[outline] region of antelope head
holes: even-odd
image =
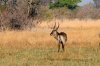
[[[55,24],[50,34],[50,35],[55,37],[55,39],[58,35],[59,23],[57,27],[56,26],[56,22]]]

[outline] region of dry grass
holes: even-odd
[[[31,30],[33,31],[10,31],[0,32],[0,64],[1,64],[0,66],[35,66],[67,66],[65,65],[72,66],[99,66],[100,64],[100,54],[99,47],[100,37],[99,39],[98,35],[100,32],[100,20],[94,20],[96,21],[88,20],[84,21],[74,20],[62,20],[63,22],[61,23],[60,21],[56,20],[56,21],[60,23],[60,27],[59,31],[63,31],[67,33],[68,37],[68,40],[66,44],[66,50],[63,54],[62,52],[58,53],[57,52],[57,43],[54,38],[49,35],[51,29],[48,28],[48,25],[51,26],[53,25],[55,21],[48,22],[44,22],[40,24],[34,29]]]
[[[36,28],[31,30],[32,31],[10,31],[0,32],[0,43],[1,47],[12,47],[16,48],[16,47],[20,48],[31,47],[40,47],[38,46],[43,47],[44,45],[44,47],[48,46],[48,45],[52,47],[53,45],[55,46],[54,42],[55,44],[56,42],[54,38],[53,40],[53,36],[52,38],[49,34],[51,30],[49,27],[52,27],[54,24],[54,22],[58,22],[60,23],[60,27],[59,31],[63,31],[67,33],[68,37],[68,42],[67,42],[69,46],[74,46],[71,44],[75,43],[76,45],[83,46],[88,46],[87,42],[88,44],[89,42],[89,46],[94,46],[98,44],[94,44],[99,42],[99,38],[98,34],[100,33],[100,20],[93,21],[91,20],[84,21],[74,20],[63,20],[62,24],[61,21],[56,20],[56,21],[47,22],[43,22],[40,24],[38,24]]]

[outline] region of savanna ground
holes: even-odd
[[[0,32],[0,66],[100,66],[100,47],[99,45],[100,39],[98,35],[100,32],[100,20],[62,20],[61,19],[62,23],[58,20],[53,20],[51,21],[45,22],[38,24],[36,28],[35,28],[30,31],[8,31]],[[55,21],[60,23],[60,27],[59,31],[63,31],[67,33],[68,37],[68,41],[66,43],[65,48],[65,52],[62,52],[62,51],[58,53],[57,50],[57,43],[55,39],[49,35],[51,31],[52,30],[48,28],[49,25],[49,27],[53,26]]]

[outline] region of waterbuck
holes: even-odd
[[[51,33],[49,34],[52,36],[58,41],[58,53],[60,49],[60,45],[62,45],[62,49],[64,52],[64,46],[67,40],[67,34],[64,32],[58,32],[59,27],[59,23],[58,22],[58,27],[56,27],[56,21],[55,24]]]

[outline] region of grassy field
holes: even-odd
[[[80,20],[62,20],[62,24],[59,20],[55,20],[48,22],[44,22],[37,25],[38,26],[30,31],[8,31],[0,32],[0,66],[100,66],[100,48],[99,44],[100,40],[99,36],[98,36],[100,32],[100,20]],[[68,41],[66,42],[65,49],[66,47],[65,52],[62,52],[62,51],[58,53],[57,50],[57,43],[55,39],[48,34],[52,31],[51,30],[48,26],[52,27],[53,26],[55,21],[60,23],[60,27],[59,31],[63,31],[67,33],[68,37]]]

